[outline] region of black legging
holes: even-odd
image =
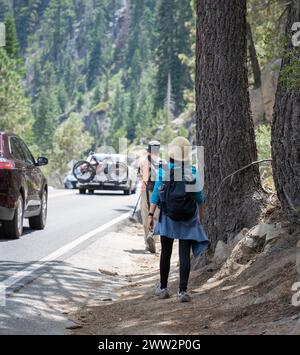
[[[186,293],[190,271],[190,256],[191,248],[193,241],[191,240],[179,240],[179,248],[180,270],[180,283],[179,290],[180,292],[185,291]],[[161,236],[161,249],[160,266],[161,288],[167,288],[168,280],[170,269],[170,264],[174,240],[167,237]]]

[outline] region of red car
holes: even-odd
[[[0,133],[0,224],[2,224],[2,233],[5,237],[18,238],[22,235],[23,229],[23,219],[28,218],[31,229],[44,229],[46,224],[47,212],[47,202],[48,192],[47,181],[39,167],[48,164],[48,159],[40,156],[36,161],[27,146],[17,135],[9,133]]]

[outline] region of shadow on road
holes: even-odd
[[[12,242],[18,240],[15,238],[7,238],[4,234],[3,228],[1,226],[0,228],[0,243],[3,242]],[[24,227],[23,229],[23,233],[21,238],[23,238],[32,234],[37,231],[32,229],[31,229],[28,227]]]
[[[7,298],[5,307],[2,307],[0,302],[0,334],[63,334],[68,321],[67,316],[68,313],[75,310],[79,306],[86,304],[91,299],[101,303],[103,299],[114,299],[116,290],[125,285],[126,281],[124,277],[112,277],[95,272],[87,269],[75,267],[72,265],[62,261],[56,261],[47,264],[38,272],[39,276],[38,280],[30,284],[30,288],[26,286]],[[0,261],[0,268],[1,272],[8,272],[12,274],[23,269],[26,265],[17,263],[12,261]]]

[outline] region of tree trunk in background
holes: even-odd
[[[289,42],[286,49],[281,68],[274,109],[272,132],[272,143],[273,169],[275,184],[279,200],[290,221],[300,224],[300,86],[299,70],[298,73],[298,84],[292,88],[287,89],[288,81],[296,80],[293,74],[297,72],[297,68],[290,71],[291,66],[296,65],[300,65],[298,61],[291,63],[292,58],[300,59],[300,47],[293,47],[292,42],[292,25],[296,22],[300,22],[300,6],[299,1],[292,1],[289,6],[286,33]]]
[[[258,61],[257,54],[253,38],[251,27],[249,23],[247,23],[247,36],[248,48],[250,59],[253,75],[254,83],[252,88],[256,89],[260,88],[262,84],[261,79],[261,73],[260,66]]]
[[[248,92],[246,26],[246,0],[233,0],[221,1],[199,0],[197,8],[198,21],[197,26],[197,66],[196,70],[197,120],[197,143],[205,148],[205,183],[204,188],[206,199],[206,229],[214,247],[218,240],[226,240],[236,234],[244,227],[249,227],[255,224],[260,213],[264,200],[264,195],[261,188],[258,165],[255,165],[237,174],[222,185],[219,193],[217,193],[222,179],[244,166],[257,160],[257,154],[253,122],[251,118],[249,96]]]

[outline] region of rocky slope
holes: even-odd
[[[171,334],[181,335],[192,334],[196,335],[203,334],[300,334],[300,325],[299,308],[292,305],[292,286],[298,279],[296,263],[296,247],[300,240],[300,229],[286,221],[280,210],[275,199],[266,210],[260,224],[249,231],[243,231],[228,247],[228,252],[221,262],[215,255],[206,255],[206,263],[191,273],[190,290],[193,300],[188,304],[180,304],[176,298],[178,273],[177,266],[178,255],[175,247],[174,250],[170,288],[173,296],[167,300],[158,300],[153,294],[153,286],[159,278],[158,269],[158,259],[149,255],[149,260],[139,259],[135,275],[130,275],[128,285],[119,289],[119,298],[106,304],[88,304],[76,314],[81,327],[74,334]]]

